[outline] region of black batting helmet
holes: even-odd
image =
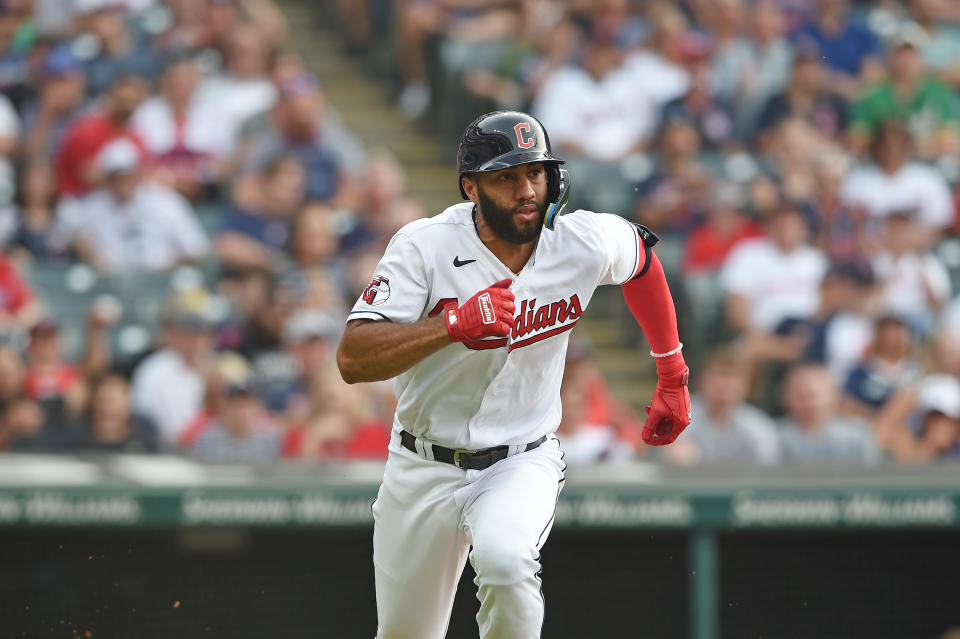
[[[552,155],[548,135],[539,121],[531,115],[516,111],[496,111],[482,115],[467,127],[460,141],[458,152],[458,181],[462,196],[467,199],[462,183],[462,177],[472,173],[494,171],[529,163],[542,162],[546,169],[548,185],[548,202],[555,202],[559,199],[561,179],[559,165],[564,162]]]

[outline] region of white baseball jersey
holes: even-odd
[[[404,429],[425,440],[449,447],[475,450],[505,444],[526,444],[555,431],[561,417],[560,389],[569,332],[579,321],[598,285],[625,283],[643,269],[646,257],[635,226],[619,216],[579,210],[559,218],[554,230],[543,230],[531,258],[518,274],[514,274],[480,241],[473,218],[473,203],[454,204],[439,215],[409,223],[392,238],[369,286],[355,305],[348,319],[390,320],[396,323],[413,323],[439,313],[450,300],[462,305],[479,291],[509,277],[517,306],[512,331],[508,338],[492,338],[448,345],[396,377],[397,410],[393,428]]]

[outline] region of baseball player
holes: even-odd
[[[615,215],[578,210],[560,217],[570,178],[551,151],[546,131],[536,119],[521,112],[496,112],[483,115],[467,127],[458,150],[460,192],[469,202],[453,205],[439,215],[407,224],[391,240],[373,278],[353,308],[336,357],[347,383],[396,378],[397,407],[384,477],[374,507],[374,559],[379,639],[440,639],[445,636],[458,581],[468,556],[475,571],[480,607],[477,619],[482,639],[531,639],[540,637],[544,608],[539,577],[539,552],[550,532],[565,468],[555,431],[560,421],[560,387],[568,339],[598,285],[618,285],[652,347],[659,378],[641,436],[650,445],[670,444],[690,422],[687,370],[681,352],[673,303],[659,260],[651,250],[656,235]]]

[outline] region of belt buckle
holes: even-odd
[[[458,468],[463,468],[460,462],[461,454],[469,455],[472,454],[472,451],[463,449],[454,449],[454,463]]]

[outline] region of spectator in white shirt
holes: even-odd
[[[660,104],[645,97],[642,87],[638,87],[635,75],[625,66],[623,52],[614,40],[593,36],[586,41],[580,64],[563,67],[552,73],[545,81],[534,101],[533,111],[549,131],[553,146],[563,154],[570,154],[598,161],[610,162],[620,160],[645,145],[654,132]]]
[[[693,424],[686,435],[664,451],[665,457],[672,462],[684,464],[712,463],[771,465],[780,460],[780,442],[772,419],[762,411],[745,402],[750,388],[747,363],[742,356],[730,349],[721,349],[711,353],[699,378],[699,391],[692,399]]]
[[[185,296],[171,304],[162,320],[163,346],[145,359],[135,369],[132,380],[133,407],[136,412],[148,418],[158,427],[162,440],[169,445],[176,444],[184,428],[203,408],[206,389],[206,378],[213,365],[214,349],[214,325],[205,306],[209,299],[206,295]]]
[[[924,230],[911,211],[894,211],[885,220],[882,251],[873,258],[873,269],[881,284],[884,305],[886,309],[906,319],[914,330],[922,336],[928,336],[935,328],[937,314],[950,299],[950,278],[945,266],[924,247]]]
[[[928,246],[937,238],[941,230],[953,224],[955,215],[949,187],[941,173],[932,167],[910,160],[911,142],[909,131],[901,124],[892,120],[879,126],[871,142],[870,149],[874,163],[851,171],[843,184],[841,197],[847,205],[864,209],[870,218],[878,222],[896,211],[914,211],[918,222],[928,231],[926,242]],[[882,225],[876,224],[875,231]]]
[[[772,334],[787,319],[808,319],[817,311],[820,297],[820,284],[827,268],[827,259],[821,251],[806,244],[809,233],[802,213],[795,207],[786,205],[773,212],[768,222],[768,237],[740,240],[725,260],[720,276],[720,282],[726,294],[727,319],[732,328],[744,334],[758,358],[791,359],[800,355],[803,345],[795,337],[777,337]]]
[[[228,151],[237,143],[243,123],[249,119],[270,109],[276,101],[276,88],[267,74],[271,47],[262,32],[253,26],[237,26],[230,34],[227,44],[225,68],[222,72],[204,79],[200,84],[196,99],[203,109],[218,113],[220,118],[220,126],[227,130]]]
[[[106,146],[97,157],[98,168],[107,176],[105,186],[85,196],[67,209],[61,209],[61,223],[73,239],[77,254],[103,272],[154,272],[168,270],[181,263],[199,260],[208,251],[208,241],[188,202],[173,189],[145,180],[142,175],[138,150],[129,140],[118,138]]]

